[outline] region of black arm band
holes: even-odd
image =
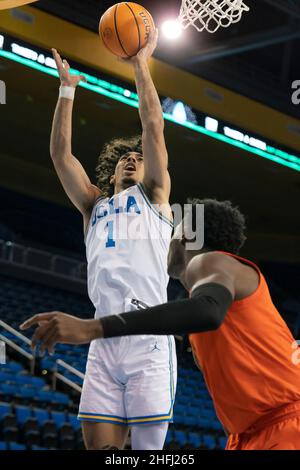
[[[227,311],[230,307],[233,301],[232,295],[228,289],[221,284],[213,283],[208,283],[198,287],[193,290],[191,298],[182,300],[174,301],[146,309],[105,317],[100,320],[104,331],[104,338],[119,336],[150,334],[163,335],[179,335],[197,332],[203,332],[217,329],[222,323]]]

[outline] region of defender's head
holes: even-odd
[[[97,185],[105,197],[110,197],[114,194],[115,190],[119,191],[134,185],[143,180],[144,172],[144,164],[142,152],[142,141],[140,136],[129,138],[130,139],[115,139],[105,145],[99,157],[96,169],[97,179]]]
[[[187,264],[191,258],[203,252],[212,251],[222,251],[237,254],[244,243],[246,239],[245,232],[245,218],[237,207],[233,207],[231,201],[218,201],[214,199],[188,199],[189,208],[180,224],[176,228],[170,244],[168,259],[168,272],[171,277],[176,278],[180,278],[185,269]],[[204,247],[200,250],[187,250],[187,243],[191,244],[192,240],[188,239],[186,234],[192,231],[196,233],[196,221],[196,204],[204,204]]]

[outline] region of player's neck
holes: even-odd
[[[135,183],[123,183],[116,184],[114,188],[114,195],[116,195],[129,188],[137,184]]]

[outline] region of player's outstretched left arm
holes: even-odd
[[[144,184],[149,195],[154,203],[161,204],[168,203],[170,192],[170,179],[168,171],[168,156],[164,136],[164,121],[160,101],[149,70],[148,62],[156,47],[158,38],[158,30],[152,30],[146,45],[136,56],[129,60],[132,64],[134,68],[136,85],[139,98],[139,112],[143,130],[142,137],[142,141],[145,169]]]
[[[105,317],[101,319],[85,320],[74,317],[61,312],[54,312],[36,315],[21,325],[21,329],[27,329],[34,325],[38,325],[33,337],[33,348],[40,341],[42,345],[42,350],[47,349],[51,351],[56,343],[60,342],[74,344],[87,343],[97,338],[132,335],[149,334],[163,335],[182,334],[210,331],[218,329],[224,321],[227,312],[235,298],[235,287],[237,272],[229,257],[218,253],[208,253],[195,257],[190,263],[186,271],[187,288],[191,291],[191,298],[167,303],[141,311],[125,313]]]

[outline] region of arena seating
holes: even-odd
[[[39,450],[43,448],[50,449],[69,449],[82,448],[82,439],[80,429],[80,424],[75,414],[69,412],[70,397],[66,394],[50,390],[44,378],[31,376],[20,363],[9,361],[6,365],[1,366],[0,383],[0,450],[19,450],[28,449]],[[32,394],[24,393],[24,390],[31,390]],[[43,396],[41,391],[48,395]]]
[[[28,372],[19,362],[9,361],[6,365],[1,367],[0,380],[0,450],[17,450],[30,449],[34,450],[49,449],[77,449],[83,446],[79,422],[75,413],[70,413],[72,398],[64,393],[51,390],[45,378],[31,376]],[[214,449],[225,445],[222,429],[215,415],[211,401],[203,387],[203,383],[199,372],[192,369],[179,369],[179,377],[186,377],[187,381],[181,381],[182,389],[178,385],[178,405],[176,400],[174,411],[174,424],[170,426],[166,442],[166,448],[172,449],[181,448],[191,448]],[[195,396],[198,392],[197,401],[199,407],[195,407]],[[197,377],[201,386],[197,388]],[[192,422],[188,418],[193,418]]]
[[[27,318],[32,315],[39,312],[56,310],[65,311],[69,313],[83,317],[88,317],[92,318],[94,313],[94,308],[88,299],[78,295],[60,290],[28,282],[0,276],[0,296],[1,300],[0,309],[0,318],[16,328]]]
[[[61,359],[84,373],[88,346],[57,345],[55,355],[37,358],[36,376],[32,376],[28,371],[27,366],[13,354],[14,360],[9,360],[7,364],[0,366],[0,450],[47,449],[81,449],[83,445],[79,422],[76,417],[79,395],[65,388],[57,391],[51,390],[51,372],[56,366],[56,359]],[[178,349],[178,379],[176,399],[174,410],[174,423],[170,425],[166,441],[166,449],[224,449],[226,441],[222,427],[216,416],[214,408],[200,372],[193,363],[192,355],[187,352],[184,341]],[[0,318],[17,329],[20,323],[31,314],[42,311],[61,310],[80,316],[93,317],[93,307],[87,298],[29,282],[0,276]],[[1,333],[29,352],[29,346],[10,332],[1,329]],[[63,371],[64,376],[82,385],[82,380],[72,373]]]
[[[43,201],[0,187],[0,212],[1,216],[0,231],[0,239],[7,240],[47,250],[56,254],[62,254],[76,258],[85,259],[81,216],[78,212],[66,207],[43,200]],[[6,204],[9,199],[9,210]]]

